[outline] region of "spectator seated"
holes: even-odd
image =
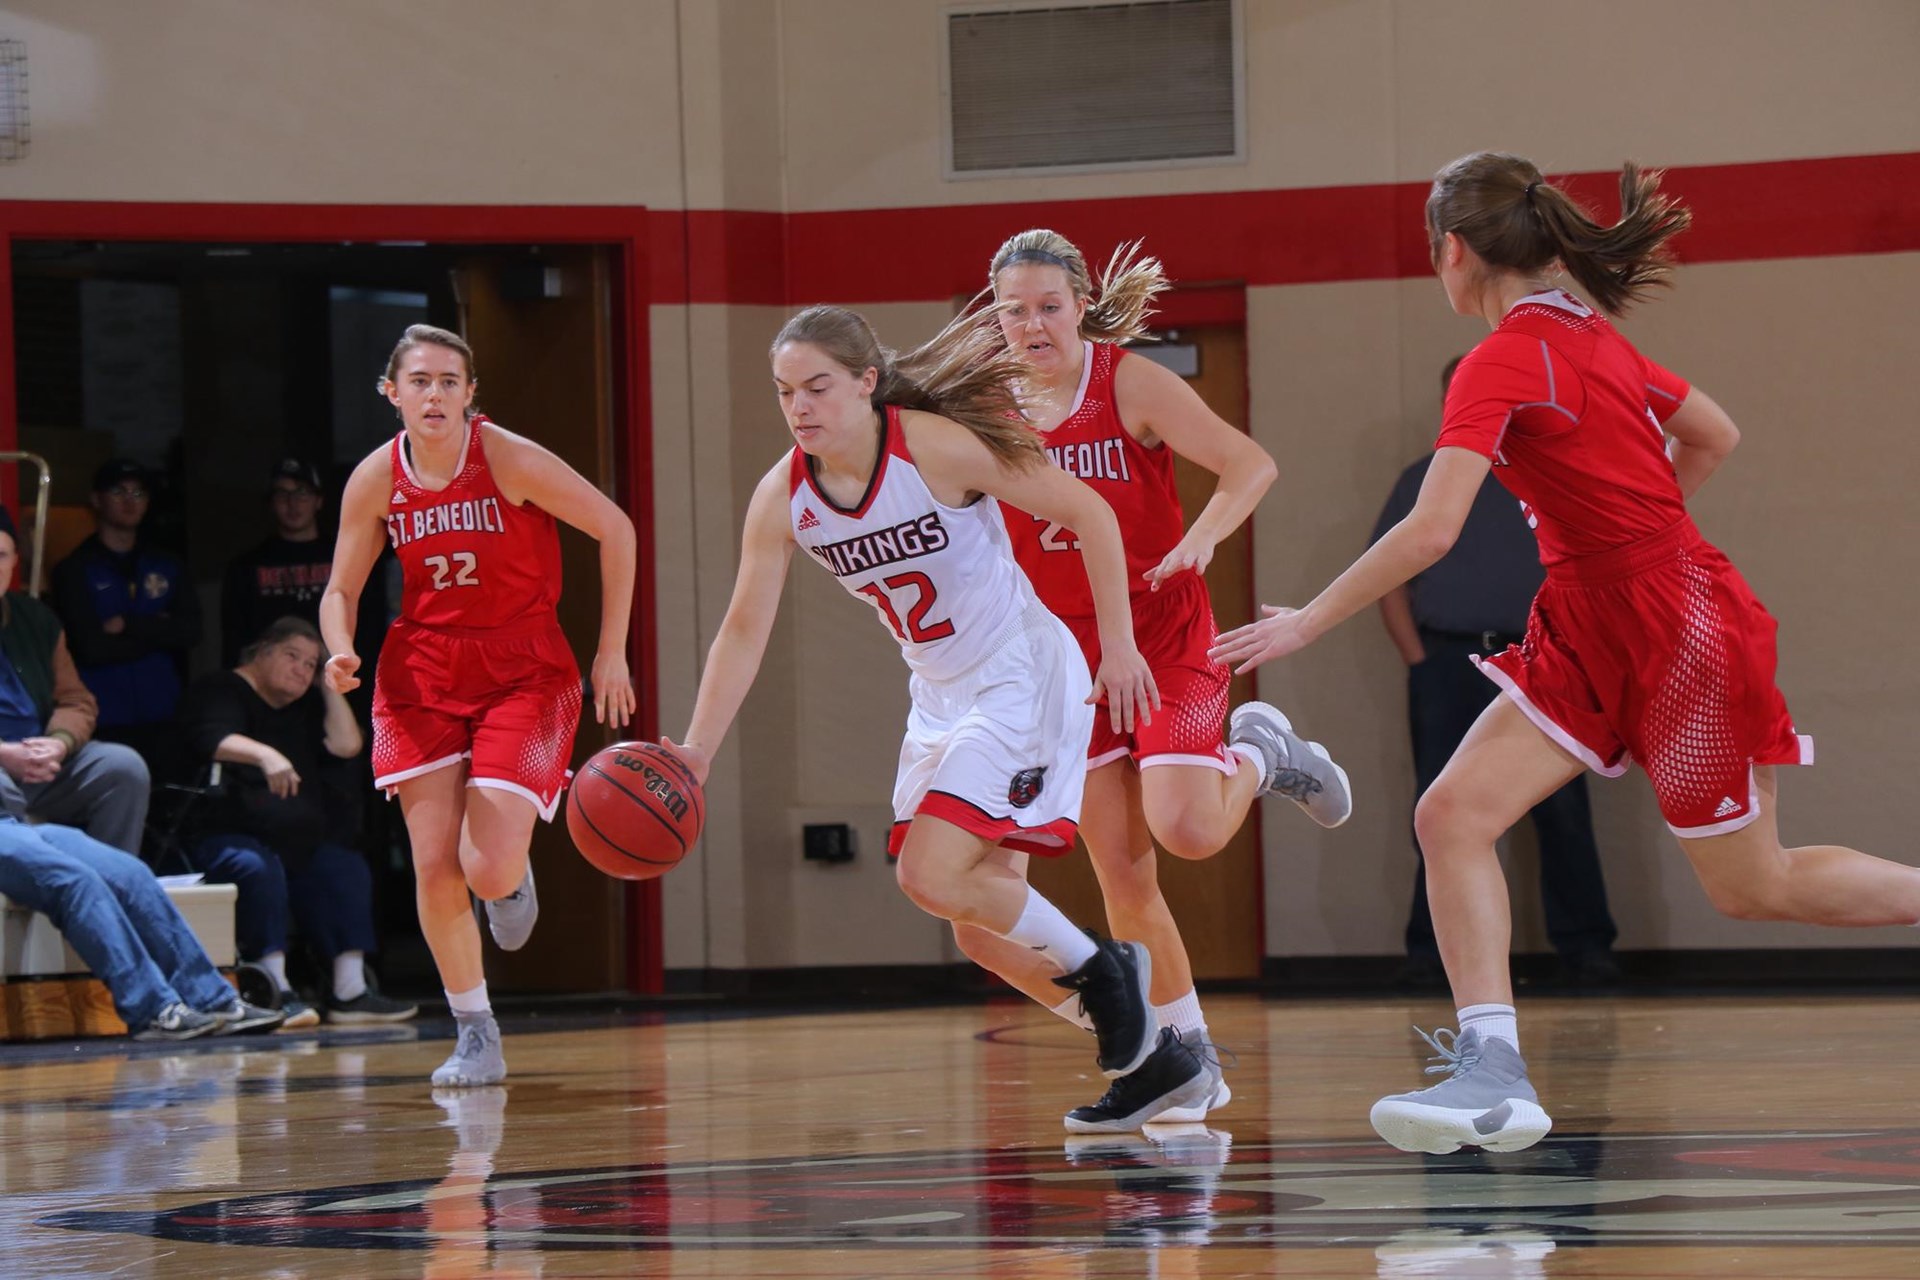
[[[288,617],[273,623],[244,650],[241,666],[196,681],[182,707],[182,728],[195,761],[223,765],[221,793],[195,819],[195,830],[186,843],[188,861],[210,880],[238,887],[236,938],[241,958],[273,974],[279,1006],[289,1013],[289,1025],[309,1025],[320,1016],[297,999],[287,975],[288,924],[294,920],[333,970],[324,1002],[328,1021],[351,1023],[395,1021],[414,1016],[416,1006],[385,997],[368,985],[364,957],[376,949],[371,873],[364,858],[347,844],[357,808],[329,765],[358,756],[363,737],[343,697],[315,682],[321,651],[318,632],[303,619]]]

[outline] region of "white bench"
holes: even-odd
[[[0,897],[0,977],[5,979],[0,1006],[0,1039],[35,1039],[124,1034],[125,1028],[113,1010],[110,996],[48,917]],[[166,892],[216,968],[230,968],[236,961],[234,918],[238,889],[231,884],[203,884],[167,887]]]

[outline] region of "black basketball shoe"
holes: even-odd
[[[1099,1102],[1073,1109],[1063,1118],[1066,1130],[1077,1133],[1108,1133],[1133,1131],[1171,1109],[1203,1104],[1213,1091],[1213,1077],[1205,1061],[1171,1027],[1161,1028],[1154,1050],[1137,1070],[1115,1079]]]
[[[1097,1062],[1105,1077],[1119,1077],[1137,1069],[1155,1049],[1156,1020],[1148,995],[1152,959],[1143,945],[1102,939],[1088,931],[1096,946],[1096,954],[1075,971],[1053,980],[1056,985],[1078,993],[1082,1009],[1093,1024],[1098,1044]]]

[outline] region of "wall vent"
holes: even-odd
[[[20,160],[28,153],[30,140],[27,83],[28,69],[25,44],[17,39],[0,39],[0,162]]]
[[[1058,3],[1045,5],[1004,5],[950,10],[944,16],[948,178],[1231,162],[1245,158],[1239,0],[1135,0],[1123,3]]]

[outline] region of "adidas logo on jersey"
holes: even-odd
[[[797,531],[805,532],[818,527],[821,522],[818,516],[808,507],[804,507],[797,523]]]
[[[1740,812],[1742,806],[1731,797],[1724,797],[1714,812],[1714,818],[1725,818]]]
[[[405,505],[408,499],[401,491],[396,488],[392,496],[390,505]]]

